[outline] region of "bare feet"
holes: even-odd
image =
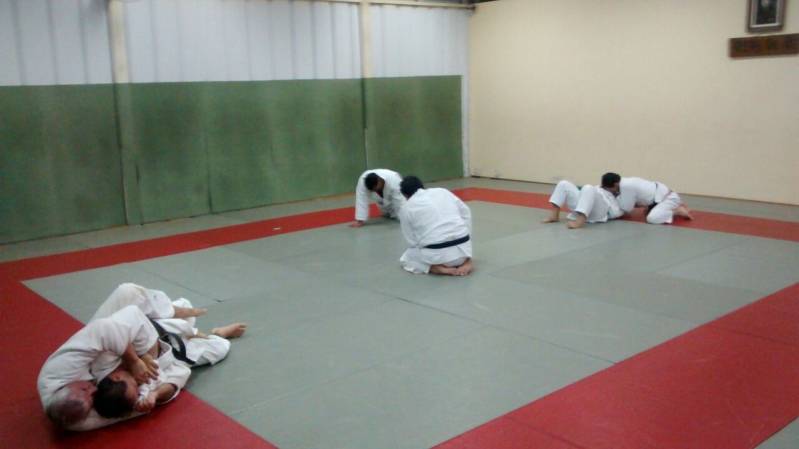
[[[583,227],[586,222],[586,216],[580,213],[575,213],[576,217],[574,220],[570,220],[567,224],[568,229],[578,229],[582,227]]]
[[[246,323],[234,323],[226,326],[221,327],[212,329],[211,333],[220,337],[228,339],[231,339],[239,337],[244,334],[247,327]]]
[[[452,267],[448,267],[444,265],[432,265],[430,268],[429,273],[434,274],[445,275],[449,275],[453,276],[457,275],[457,268]]]
[[[690,210],[683,204],[682,204],[674,210],[674,215],[679,216],[685,218],[689,220],[693,220],[693,217]]]
[[[456,275],[459,276],[465,276],[471,273],[473,269],[473,265],[471,259],[467,259],[465,263],[460,266],[456,268]]]
[[[174,318],[183,318],[198,317],[206,314],[208,309],[202,308],[192,308],[174,307]]]
[[[430,267],[429,273],[434,274],[456,276],[463,276],[467,275],[473,271],[473,265],[470,258],[461,265],[457,267],[450,267],[443,265],[434,265]]]
[[[549,216],[544,220],[543,219],[542,223],[549,223],[558,222],[559,220],[560,210],[558,207],[554,207],[551,211]]]

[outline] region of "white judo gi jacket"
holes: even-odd
[[[391,170],[385,169],[375,169],[364,172],[359,178],[356,187],[355,221],[366,221],[369,216],[369,202],[370,198],[375,201],[383,214],[393,218],[397,217],[400,210],[406,201],[400,190],[400,185],[402,178],[400,174]],[[364,182],[365,178],[369,173],[374,173],[384,180],[383,196],[382,197],[376,193],[369,191],[366,187]]]
[[[472,234],[472,222],[470,209],[463,201],[446,189],[440,188],[429,189],[419,189],[406,203],[399,214],[402,232],[409,246],[402,256],[400,261],[404,269],[413,273],[428,273],[431,265],[459,266],[472,256],[472,240],[454,246],[440,249],[430,249],[425,246],[452,241]]]
[[[678,194],[662,183],[650,181],[642,178],[634,177],[622,177],[620,183],[620,193],[618,199],[620,208],[626,213],[630,212],[636,207],[653,207],[647,214],[647,222],[651,224],[658,224],[673,223],[673,211],[681,205],[682,201]]]
[[[144,354],[155,344],[158,338],[157,333],[142,311],[133,306],[128,306],[108,317],[92,321],[70,338],[46,360],[39,374],[37,385],[42,404],[46,409],[53,394],[68,383],[79,381],[91,381],[96,379],[90,370],[91,364],[103,354],[110,354],[115,360],[109,370],[113,371],[121,362],[121,357],[128,345],[132,343],[138,355]]]

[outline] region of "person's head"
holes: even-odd
[[[138,387],[136,381],[128,371],[118,368],[97,384],[97,391],[94,398],[94,407],[98,414],[106,418],[116,418],[124,416],[131,412],[138,398]]]
[[[400,184],[400,190],[403,195],[406,199],[414,195],[419,188],[424,188],[422,181],[416,176],[411,175],[403,178]]]
[[[61,427],[67,427],[76,423],[84,419],[90,413],[93,403],[93,397],[97,389],[93,382],[89,381],[77,381],[67,384],[55,392],[46,408],[47,416],[56,424]]]
[[[385,181],[375,173],[372,172],[367,174],[367,175],[364,179],[364,183],[367,190],[374,192],[382,192],[383,186],[384,188]]]
[[[602,188],[616,195],[620,194],[620,187],[619,187],[621,179],[620,175],[612,172],[608,172],[603,175],[601,180],[601,184]]]

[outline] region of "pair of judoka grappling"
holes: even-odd
[[[357,182],[355,220],[351,226],[360,228],[368,218],[370,198],[376,203],[385,217],[399,218],[402,232],[409,246],[400,259],[401,266],[409,272],[460,275],[467,275],[473,270],[471,236],[472,226],[470,209],[455,195],[443,188],[425,188],[416,176],[402,177],[396,172],[385,169],[374,169],[363,173]],[[621,217],[639,207],[648,207],[646,221],[652,224],[670,224],[676,215],[692,220],[691,214],[678,194],[662,183],[635,177],[623,178],[614,172],[602,175],[601,186],[585,185],[580,188],[570,181],[559,181],[549,199],[553,209],[544,223],[559,222],[561,208],[566,206],[569,210],[567,226],[572,229],[583,227],[586,223],[600,223]]]
[[[97,311],[88,324],[70,338],[46,360],[39,374],[37,385],[41,401],[47,416],[59,427],[69,430],[92,430],[149,412],[156,406],[171,401],[187,383],[192,367],[215,363],[225,358],[230,350],[230,339],[241,336],[246,330],[246,324],[236,323],[211,330],[209,334],[202,333],[195,326],[196,317],[205,314],[206,310],[194,308],[188,300],[181,298],[173,302],[165,293],[127,282],[115,289]]]

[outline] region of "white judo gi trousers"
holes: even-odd
[[[613,195],[608,192],[606,197],[604,192],[598,187],[590,185],[584,185],[581,190],[573,183],[566,180],[561,180],[556,186],[549,200],[549,202],[562,209],[565,204],[571,212],[567,215],[567,219],[572,220],[577,219],[576,212],[586,216],[586,221],[590,223],[600,223],[605,222],[609,219],[615,219],[622,215],[617,205],[610,203],[616,201],[608,197]]]
[[[674,212],[682,203],[680,196],[675,192],[671,191],[667,186],[661,183],[657,183],[657,187],[655,195],[655,206],[648,212],[646,219],[647,223],[652,224],[670,224],[673,222]]]
[[[207,364],[214,364],[226,357],[230,348],[230,341],[215,335],[209,335],[203,338],[194,338],[197,334],[196,317],[174,319],[174,307],[189,308],[193,307],[190,301],[184,298],[173,301],[162,291],[150,289],[131,283],[124,283],[117,287],[100,307],[92,319],[102,318],[104,314],[110,314],[129,305],[134,305],[142,310],[148,318],[153,319],[167,331],[181,336],[186,346],[187,357],[196,362],[194,366],[199,366]]]

